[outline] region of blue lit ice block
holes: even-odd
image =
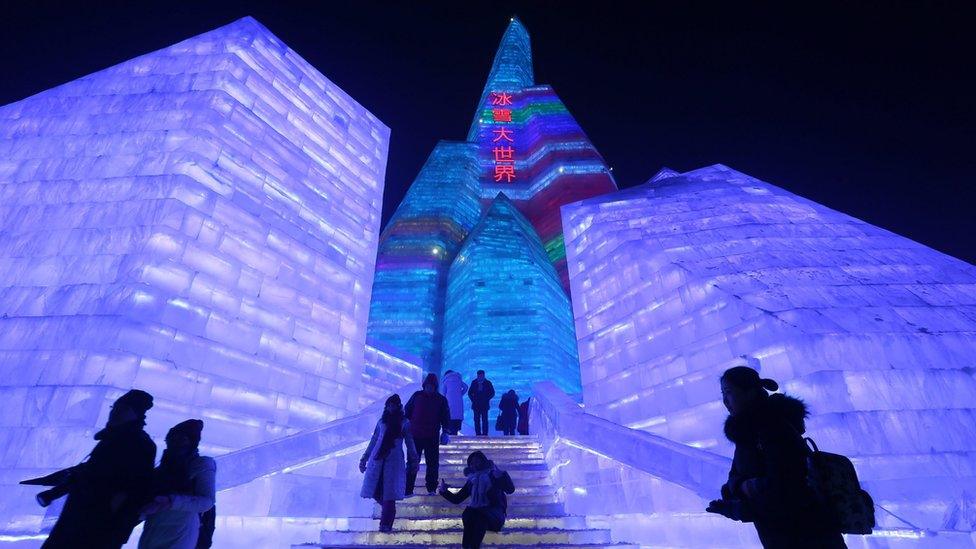
[[[732,449],[721,432],[726,412],[720,400],[718,378],[727,367],[747,363],[780,382],[785,391],[805,398],[812,412],[808,428],[823,450],[852,455],[864,485],[878,504],[924,529],[976,530],[976,382],[976,267],[721,165],[681,174],[666,172],[641,186],[566,206],[563,215],[586,412],[676,441],[728,455]],[[879,511],[880,520],[898,525],[891,515]]]
[[[459,371],[467,382],[474,378],[477,370],[484,369],[498,393],[492,405],[497,406],[503,392],[514,388],[522,401],[529,396],[531,385],[548,379],[568,393],[577,394],[581,388],[569,300],[561,286],[558,275],[532,226],[503,194],[499,194],[461,248],[449,272],[446,302],[443,369]]]
[[[358,410],[370,292],[373,278],[389,129],[253,19],[245,19],[0,108],[0,416],[0,465],[4,485],[40,471],[78,463],[92,447],[92,434],[105,422],[110,401],[133,386],[156,396],[147,429],[157,437],[187,416],[205,419],[204,452],[213,453],[248,446]],[[35,531],[42,513],[30,491],[3,486],[3,531]]]

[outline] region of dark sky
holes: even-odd
[[[976,3],[794,3],[624,3],[611,1],[514,3],[488,0],[450,3],[402,2],[118,2],[0,2],[0,104],[5,104],[251,14],[393,129],[383,219],[390,215],[437,140],[464,138],[496,47],[510,16],[518,14],[532,34],[537,82],[551,84],[612,167],[621,188],[642,183],[664,165],[680,171],[720,162],[976,264],[976,106],[976,43]]]

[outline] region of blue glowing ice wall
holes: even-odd
[[[551,380],[567,393],[576,394],[581,389],[569,301],[560,284],[558,276],[533,228],[505,196],[500,194],[473,230],[451,266],[448,280],[444,343],[444,369],[459,371],[466,380],[473,379],[478,369],[486,370],[500,397],[503,391],[514,388],[522,400],[529,395],[531,386],[539,381]]]
[[[586,412],[687,444],[729,456],[731,447],[722,434],[723,410],[717,381],[724,368],[748,363],[807,401],[813,413],[807,427],[822,449],[852,456],[864,486],[876,500],[880,524],[918,535],[919,530],[972,532],[976,524],[976,377],[976,267],[725,167],[715,166],[679,175],[669,171],[642,186],[564,207],[563,212]],[[655,515],[667,521],[667,505],[659,506]]]
[[[448,269],[462,243],[481,215],[477,192],[478,174],[476,147],[466,143],[440,142],[435,148],[381,235],[371,305],[368,330],[371,338],[386,345],[390,352],[419,358],[418,365],[429,371],[440,372],[444,299]]]
[[[131,386],[146,389],[157,398],[149,417],[149,431],[157,437],[187,416],[205,419],[204,452],[220,453],[323,423],[358,409],[369,298],[372,285],[389,129],[253,19],[246,19],[0,108],[0,418],[3,531],[36,531],[43,511],[33,501],[34,490],[8,486],[19,479],[79,462],[92,447],[92,435],[106,420],[109,402]]]

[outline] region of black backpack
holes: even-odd
[[[842,533],[866,535],[871,533],[875,525],[874,503],[870,495],[861,488],[853,463],[845,456],[820,451],[812,438],[804,438],[810,452],[807,458],[807,482],[818,499],[828,508]]]

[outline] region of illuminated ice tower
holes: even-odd
[[[372,342],[419,358],[428,371],[457,370],[470,379],[480,364],[502,383],[499,389],[516,388],[524,396],[532,382],[545,378],[556,379],[565,390],[577,394],[580,389],[560,213],[560,206],[617,189],[605,162],[550,87],[534,82],[530,41],[524,25],[513,19],[501,41],[466,141],[438,143],[381,236],[368,332]]]

